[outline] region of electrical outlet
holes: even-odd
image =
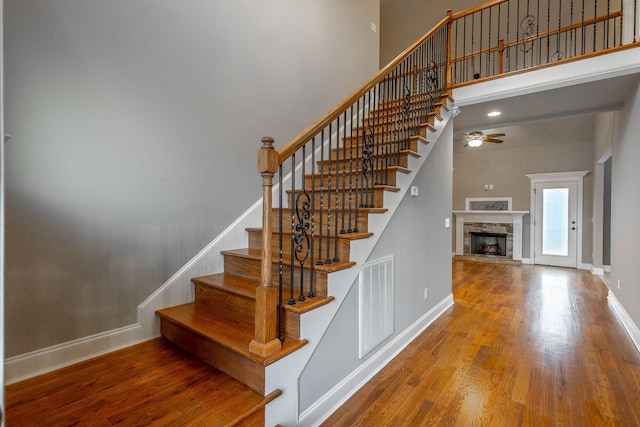
[[[428,298],[428,288],[424,288],[424,300],[427,300]]]

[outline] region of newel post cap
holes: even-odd
[[[262,138],[262,148],[258,151],[257,162],[257,171],[261,174],[265,173],[276,174],[279,164],[279,156],[278,152],[274,149],[273,145],[275,141],[272,137],[266,136]]]

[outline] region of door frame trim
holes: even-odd
[[[535,219],[536,215],[535,196],[535,186],[539,183],[562,182],[568,181],[577,183],[577,212],[576,216],[579,222],[579,233],[577,233],[576,252],[576,268],[580,268],[582,264],[582,239],[583,213],[583,199],[584,177],[591,171],[571,171],[569,172],[541,173],[535,174],[525,174],[530,180],[530,256],[531,264],[536,264],[535,255]]]

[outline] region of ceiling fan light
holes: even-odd
[[[467,141],[468,146],[473,147],[471,148],[476,148],[482,145],[482,141],[483,142],[481,138],[474,138]]]

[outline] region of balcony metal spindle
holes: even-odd
[[[593,48],[592,52],[596,52],[597,29],[597,23],[595,20],[598,15],[597,14],[597,0],[594,0],[594,14],[593,33]]]
[[[572,57],[576,56],[575,44],[575,40],[574,35],[575,35],[574,20],[574,0],[570,0],[570,28],[571,28],[569,36],[570,39],[569,44],[569,51],[567,51],[567,55]]]
[[[510,36],[510,27],[511,15],[510,8],[511,2],[507,2],[507,12],[506,35],[506,46],[509,46],[511,41]],[[511,54],[510,56],[511,48],[507,47],[506,54],[507,72],[511,70]]]
[[[585,15],[585,0],[582,0],[581,19],[581,27],[582,31],[581,40],[581,54],[583,55],[585,54],[586,44],[585,38],[586,36]]]
[[[520,40],[521,32],[520,34],[521,29],[522,28],[518,27],[516,33],[516,46],[520,46],[521,41]],[[521,18],[519,17],[521,16],[520,11],[520,0],[517,0],[517,4],[516,11],[517,21],[519,22]],[[515,65],[516,69],[519,69],[518,62],[518,53],[519,49],[517,47],[515,50]],[[524,58],[524,54],[523,52],[523,56]]]

